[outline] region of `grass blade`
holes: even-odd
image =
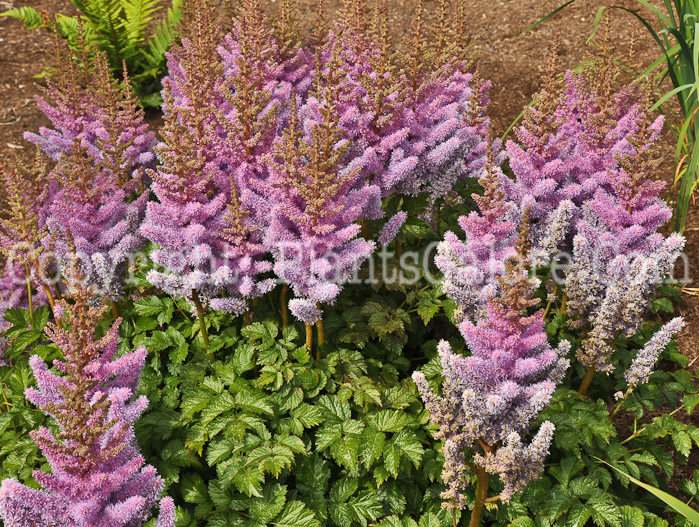
[[[636,479],[618,468],[598,458],[597,459],[604,464],[605,464],[628,478],[632,482],[649,492],[665,503],[668,506],[684,517],[695,525],[699,526],[699,513],[677,498],[653,486]]]
[[[530,31],[534,29],[554,16],[568,6],[575,2],[577,0],[570,0],[556,8],[552,11],[540,19],[523,31],[520,35],[523,35]]]

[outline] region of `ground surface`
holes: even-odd
[[[558,35],[561,67],[574,67],[593,49],[585,42],[592,31],[594,17],[603,0],[579,0],[533,31],[521,34],[527,27],[557,7],[563,0],[468,0],[466,7],[467,27],[480,60],[482,75],[492,81],[490,113],[496,135],[502,135],[538,88],[542,70],[555,35]],[[46,33],[38,30],[27,32],[19,21],[0,17],[0,165],[16,154],[28,160],[34,148],[22,139],[22,132],[35,129],[48,122],[34,105],[32,99],[39,91],[32,76],[41,71],[51,41]],[[679,339],[680,349],[694,361],[699,355],[699,297],[687,293],[680,308],[687,321],[687,328]],[[414,0],[388,0],[391,30],[395,41],[399,42],[409,30]],[[0,10],[26,5],[51,12],[73,13],[70,0],[0,0]],[[690,278],[698,272],[695,263],[699,254],[699,209],[692,208],[687,231]],[[612,32],[620,49],[626,47],[633,31],[634,16],[616,10],[612,20]],[[673,136],[668,130],[663,138],[666,160],[658,177],[671,181],[673,173]],[[650,64],[658,54],[653,42],[639,30],[638,62]],[[312,25],[315,18],[315,0],[296,0],[298,19],[306,26]],[[340,8],[341,0],[325,0],[329,17]],[[424,0],[427,13],[434,13],[439,0]],[[277,7],[274,0],[262,0],[265,9],[273,13]],[[633,0],[618,0],[620,5],[635,8],[639,5]],[[223,0],[222,13],[231,6],[230,0]]]

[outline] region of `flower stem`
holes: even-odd
[[[476,487],[475,503],[471,512],[471,516],[469,524],[469,527],[480,527],[481,521],[482,511],[487,498],[488,482],[488,477],[485,469],[481,467],[477,467],[476,474],[477,478]]]
[[[247,325],[252,325],[253,322],[252,315],[251,311],[246,311],[245,316]]]
[[[199,319],[200,327],[200,331],[204,344],[206,350],[209,351],[210,347],[209,339],[205,321],[205,311],[197,292],[194,289],[192,292],[192,299],[196,307]]]
[[[596,371],[594,367],[589,367],[586,373],[578,390],[579,394],[584,396],[586,394],[589,387],[595,375]]]
[[[33,302],[31,286],[30,272],[28,264],[25,264],[25,276],[27,289],[28,299],[28,307],[30,322],[30,328],[33,329],[35,328],[34,317]]]
[[[312,326],[308,323],[305,324],[306,332],[306,340],[305,344],[309,351],[312,349],[312,339],[313,333]]]
[[[288,328],[289,322],[288,318],[288,314],[287,299],[286,299],[288,291],[288,284],[284,283],[280,295],[281,313],[283,325],[283,329]]]
[[[452,525],[453,527],[457,527],[457,511],[455,503],[452,509]]]
[[[320,361],[320,348],[325,342],[324,328],[322,319],[319,319],[316,325],[317,327],[317,339],[318,339],[317,343],[318,347],[317,352],[317,360]]]
[[[111,304],[111,308],[112,314],[115,320],[118,320],[120,317],[117,304],[113,301],[111,301],[110,304]]]

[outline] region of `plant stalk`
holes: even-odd
[[[325,342],[325,338],[323,322],[321,317],[316,324],[317,328],[317,343],[318,347],[317,352],[317,360],[320,361],[320,350],[321,346],[323,346]]]
[[[34,315],[33,304],[33,300],[31,286],[30,272],[28,264],[25,264],[25,276],[27,289],[28,299],[28,309],[30,321],[30,328],[35,329]]]
[[[112,314],[115,320],[118,320],[120,317],[118,309],[118,307],[115,301],[111,301],[110,304],[111,304],[111,308]]]
[[[208,352],[210,348],[209,336],[206,328],[205,317],[205,311],[200,299],[196,290],[192,290],[192,299],[196,307],[199,319],[200,327],[200,331],[204,344],[205,348]]]
[[[313,333],[312,326],[308,323],[305,324],[306,334],[306,340],[305,344],[309,351],[312,349],[312,341]]]
[[[480,527],[481,521],[482,511],[487,498],[488,482],[488,475],[484,468],[480,467],[476,467],[476,474],[477,478],[476,487],[475,503],[470,516],[469,527]]]
[[[288,284],[284,283],[280,295],[281,313],[283,325],[283,329],[288,328],[289,322],[288,316],[288,312],[287,299],[286,299],[288,291]]]
[[[583,396],[586,395],[588,389],[595,375],[596,371],[594,367],[590,367],[587,371],[578,390],[578,393]]]

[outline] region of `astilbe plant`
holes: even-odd
[[[322,39],[323,44],[317,52],[317,60],[327,62],[337,55],[343,75],[340,98],[343,102],[341,125],[352,142],[344,163],[348,164],[358,160],[363,181],[380,189],[381,195],[428,193],[433,201],[449,195],[455,182],[474,175],[483,165],[489,121],[485,114],[489,84],[478,81],[468,48],[461,35],[458,16],[449,17],[447,1],[441,1],[439,24],[434,30],[435,38],[428,39],[422,4],[418,3],[413,23],[414,31],[409,53],[401,52],[392,47],[389,35],[386,3],[377,4],[371,24],[366,19],[364,2],[360,0],[346,0],[341,18]]]
[[[516,204],[507,201],[502,186],[503,175],[495,160],[492,144],[488,148],[486,164],[482,171],[479,181],[485,191],[483,195],[474,194],[473,197],[481,212],[472,211],[468,216],[460,216],[458,222],[466,234],[465,242],[461,240],[451,230],[446,233],[443,241],[438,245],[435,263],[444,275],[442,290],[458,305],[457,317],[459,321],[464,318],[475,322],[487,316],[487,305],[489,300],[498,294],[500,287],[499,277],[505,272],[505,262],[515,254],[516,230]]]
[[[234,22],[234,27],[217,48],[223,62],[224,70],[221,88],[222,98],[217,102],[215,110],[218,119],[216,136],[220,138],[219,144],[214,143],[217,153],[215,160],[233,178],[219,186],[227,191],[229,183],[234,182],[251,220],[259,231],[254,237],[259,238],[262,231],[269,225],[274,191],[270,183],[270,174],[265,158],[271,151],[286,116],[282,115],[284,107],[288,108],[292,93],[304,93],[308,88],[310,64],[308,59],[299,51],[284,61],[283,55],[294,53],[291,49],[283,50],[279,48],[272,31],[264,18],[257,0],[246,0]]]
[[[74,294],[74,304],[60,301],[58,315],[65,325],[63,329],[52,323],[47,326],[46,333],[63,351],[63,359],[54,361],[55,373],[36,355],[29,360],[37,380],[37,388],[26,389],[27,398],[56,420],[59,430],[55,435],[45,427],[30,433],[52,467],[51,474],[35,471],[33,475],[44,490],[31,489],[12,479],[4,480],[0,489],[0,515],[8,527],[32,527],[38,525],[74,527],[135,527],[145,524],[163,489],[163,481],[152,466],[144,464],[134,437],[133,424],[147,406],[147,398],[134,396],[147,351],[142,348],[115,359],[120,319],[116,321],[103,338],[95,339],[96,327],[105,310],[101,307],[91,307],[93,300],[87,288],[80,287]],[[157,527],[172,527],[174,523],[174,503],[167,497],[160,501],[160,516],[156,523]]]
[[[566,276],[566,291],[569,297],[568,312],[577,317],[576,324],[590,323],[591,329],[578,351],[578,359],[590,369],[581,389],[585,391],[595,370],[610,371],[613,367],[609,360],[613,352],[612,343],[618,334],[631,335],[640,328],[651,297],[666,275],[671,272],[685,242],[681,235],[674,233],[665,238],[658,230],[671,216],[671,211],[659,195],[665,183],[652,180],[651,176],[657,165],[655,141],[659,132],[658,121],[649,124],[647,117],[641,117],[638,123],[638,131],[629,141],[633,149],[631,153],[617,156],[618,166],[607,171],[611,189],[598,188],[593,199],[585,204],[583,218],[577,225],[577,233],[574,239],[573,262]]]
[[[133,199],[134,187],[141,179],[124,179],[108,165],[95,161],[85,148],[76,140],[71,151],[64,154],[52,173],[56,188],[50,207],[50,215],[47,221],[49,235],[44,239],[46,244],[54,250],[61,271],[65,273],[65,266],[80,265],[83,282],[95,287],[99,294],[111,300],[120,298],[122,291],[122,279],[130,259],[135,252],[142,247],[144,241],[138,232],[149,195],[147,191]]]
[[[541,410],[546,407],[556,386],[561,380],[569,364],[565,357],[570,348],[569,342],[563,339],[556,349],[550,347],[544,328],[543,310],[526,314],[539,301],[532,296],[539,280],[529,278],[526,252],[528,231],[525,224],[519,235],[515,257],[507,260],[505,274],[500,278],[501,294],[487,302],[487,316],[475,324],[467,319],[461,323],[460,330],[471,352],[469,356],[455,354],[446,340],[438,344],[444,379],[441,396],[434,393],[421,372],[415,372],[413,376],[432,420],[439,428],[436,437],[443,440],[445,461],[442,477],[449,488],[443,493],[444,508],[461,509],[466,507],[466,494],[468,467],[476,475],[476,495],[470,526],[479,525],[482,508],[486,502],[500,500],[507,502],[543,469],[543,463],[553,436],[553,424],[544,422],[530,444],[523,443],[522,439]],[[497,473],[505,487],[497,497],[488,498],[487,473]]]
[[[358,165],[342,165],[350,143],[340,125],[340,64],[336,56],[321,70],[316,72],[315,84],[307,103],[300,107],[296,107],[296,98],[292,100],[291,120],[270,160],[274,179],[273,185],[278,189],[272,222],[265,235],[265,243],[274,258],[274,271],[278,277],[290,284],[297,298],[289,301],[289,308],[307,327],[307,341],[310,346],[310,326],[321,321],[321,304],[333,304],[346,280],[374,250],[374,243],[357,236],[361,228],[357,220],[367,216],[367,210],[378,208],[380,203],[377,194],[368,187],[357,182],[360,177]],[[322,326],[319,326],[319,345],[323,343]]]
[[[460,3],[456,3],[456,12],[449,16],[446,0],[440,1],[439,24],[434,30],[435,39],[428,39],[422,0],[418,0],[410,40],[407,44],[408,51],[402,54],[401,61],[406,72],[406,105],[409,110],[404,120],[410,125],[410,135],[407,140],[405,157],[418,157],[418,164],[400,188],[402,192],[412,194],[427,192],[432,201],[449,196],[455,183],[459,180],[474,176],[484,166],[490,124],[485,112],[488,102],[489,83],[481,81],[471,58],[468,43],[463,40],[463,13]],[[497,152],[500,147],[498,141],[493,147]]]
[[[407,141],[410,136],[410,124],[407,119],[405,76],[401,75],[394,63],[395,52],[391,46],[389,39],[386,7],[384,3],[375,15],[374,26],[370,29],[367,24],[364,2],[358,1],[345,1],[344,11],[341,18],[328,33],[324,45],[318,52],[318,60],[331,60],[334,55],[341,61],[340,69],[344,74],[340,96],[346,103],[342,125],[348,138],[352,141],[345,158],[348,163],[358,158],[363,183],[375,185],[382,196],[392,195],[401,185],[406,185],[418,163],[418,157],[406,154]]]
[[[155,135],[144,120],[144,114],[132,89],[128,73],[124,72],[121,88],[112,77],[106,55],[87,41],[85,36],[81,34],[76,41],[78,45],[77,58],[67,44],[56,34],[54,41],[55,46],[52,69],[42,96],[35,97],[38,107],[52,123],[52,128],[41,127],[39,133],[25,132],[25,139],[37,145],[55,162],[78,141],[96,161],[112,164],[114,169],[128,178],[133,174],[138,176],[144,167],[152,167],[155,163],[155,156],[152,150]]]
[[[617,157],[634,151],[630,140],[639,130],[639,118],[643,116],[646,103],[643,87],[638,82],[619,87],[620,69],[609,51],[608,36],[602,44],[603,54],[601,58],[592,58],[581,72],[567,71],[562,85],[556,80],[557,66],[555,46],[548,64],[544,85],[534,99],[534,106],[526,109],[523,124],[515,130],[518,142],[508,141],[506,146],[509,163],[514,179],[505,178],[504,182],[506,193],[509,199],[519,204],[521,211],[528,207],[532,220],[532,237],[535,245],[534,258],[538,265],[547,264],[552,254],[570,239],[568,235],[582,214],[582,206],[594,197],[597,189],[611,190],[612,184],[608,171],[617,167]],[[662,118],[658,118],[652,126],[658,130],[662,125]]]
[[[34,305],[38,305],[41,300],[50,302],[52,309],[54,305],[54,295],[49,282],[50,261],[45,258],[42,242],[48,235],[47,222],[50,199],[49,167],[42,153],[38,152],[33,166],[27,167],[16,161],[3,171],[4,187],[7,205],[0,223],[0,244],[3,255],[7,258],[3,280],[7,289],[8,298],[26,298],[26,302],[31,318]],[[35,298],[32,293],[33,287],[42,292]],[[22,291],[18,296],[17,289]]]
[[[577,318],[576,325],[590,323],[593,327],[588,340],[581,348],[579,357],[586,366],[607,371],[611,366],[606,362],[611,352],[609,345],[619,330],[629,336],[639,329],[647,302],[657,286],[672,269],[677,258],[684,245],[684,238],[675,233],[666,238],[657,230],[671,217],[671,211],[660,197],[665,183],[651,179],[658,165],[656,141],[663,123],[661,118],[651,121],[648,115],[642,113],[636,118],[633,134],[625,138],[624,152],[615,154],[615,163],[606,167],[606,184],[596,188],[593,196],[583,203],[573,240],[573,262],[566,274],[566,291],[568,298],[567,312]]]
[[[171,75],[163,80],[165,123],[161,142],[156,149],[161,161],[157,170],[151,170],[152,189],[159,201],[149,202],[141,233],[158,246],[149,254],[158,267],[148,273],[148,281],[170,294],[186,298],[192,302],[202,320],[202,337],[208,342],[203,317],[205,308],[201,296],[214,307],[238,314],[247,311],[247,300],[265,293],[275,285],[271,279],[258,280],[258,275],[269,270],[271,266],[260,258],[263,251],[260,241],[262,231],[256,226],[249,202],[258,203],[248,186],[250,173],[261,166],[247,149],[255,149],[259,135],[250,135],[246,142],[235,134],[246,124],[254,125],[261,107],[240,116],[242,96],[231,86],[222,86],[223,61],[216,50],[218,41],[209,9],[203,7],[186,16],[185,35],[181,46],[174,47],[168,59]],[[226,100],[225,106],[217,112],[216,104]],[[251,75],[259,74],[256,67]],[[247,56],[251,61],[259,57]]]

